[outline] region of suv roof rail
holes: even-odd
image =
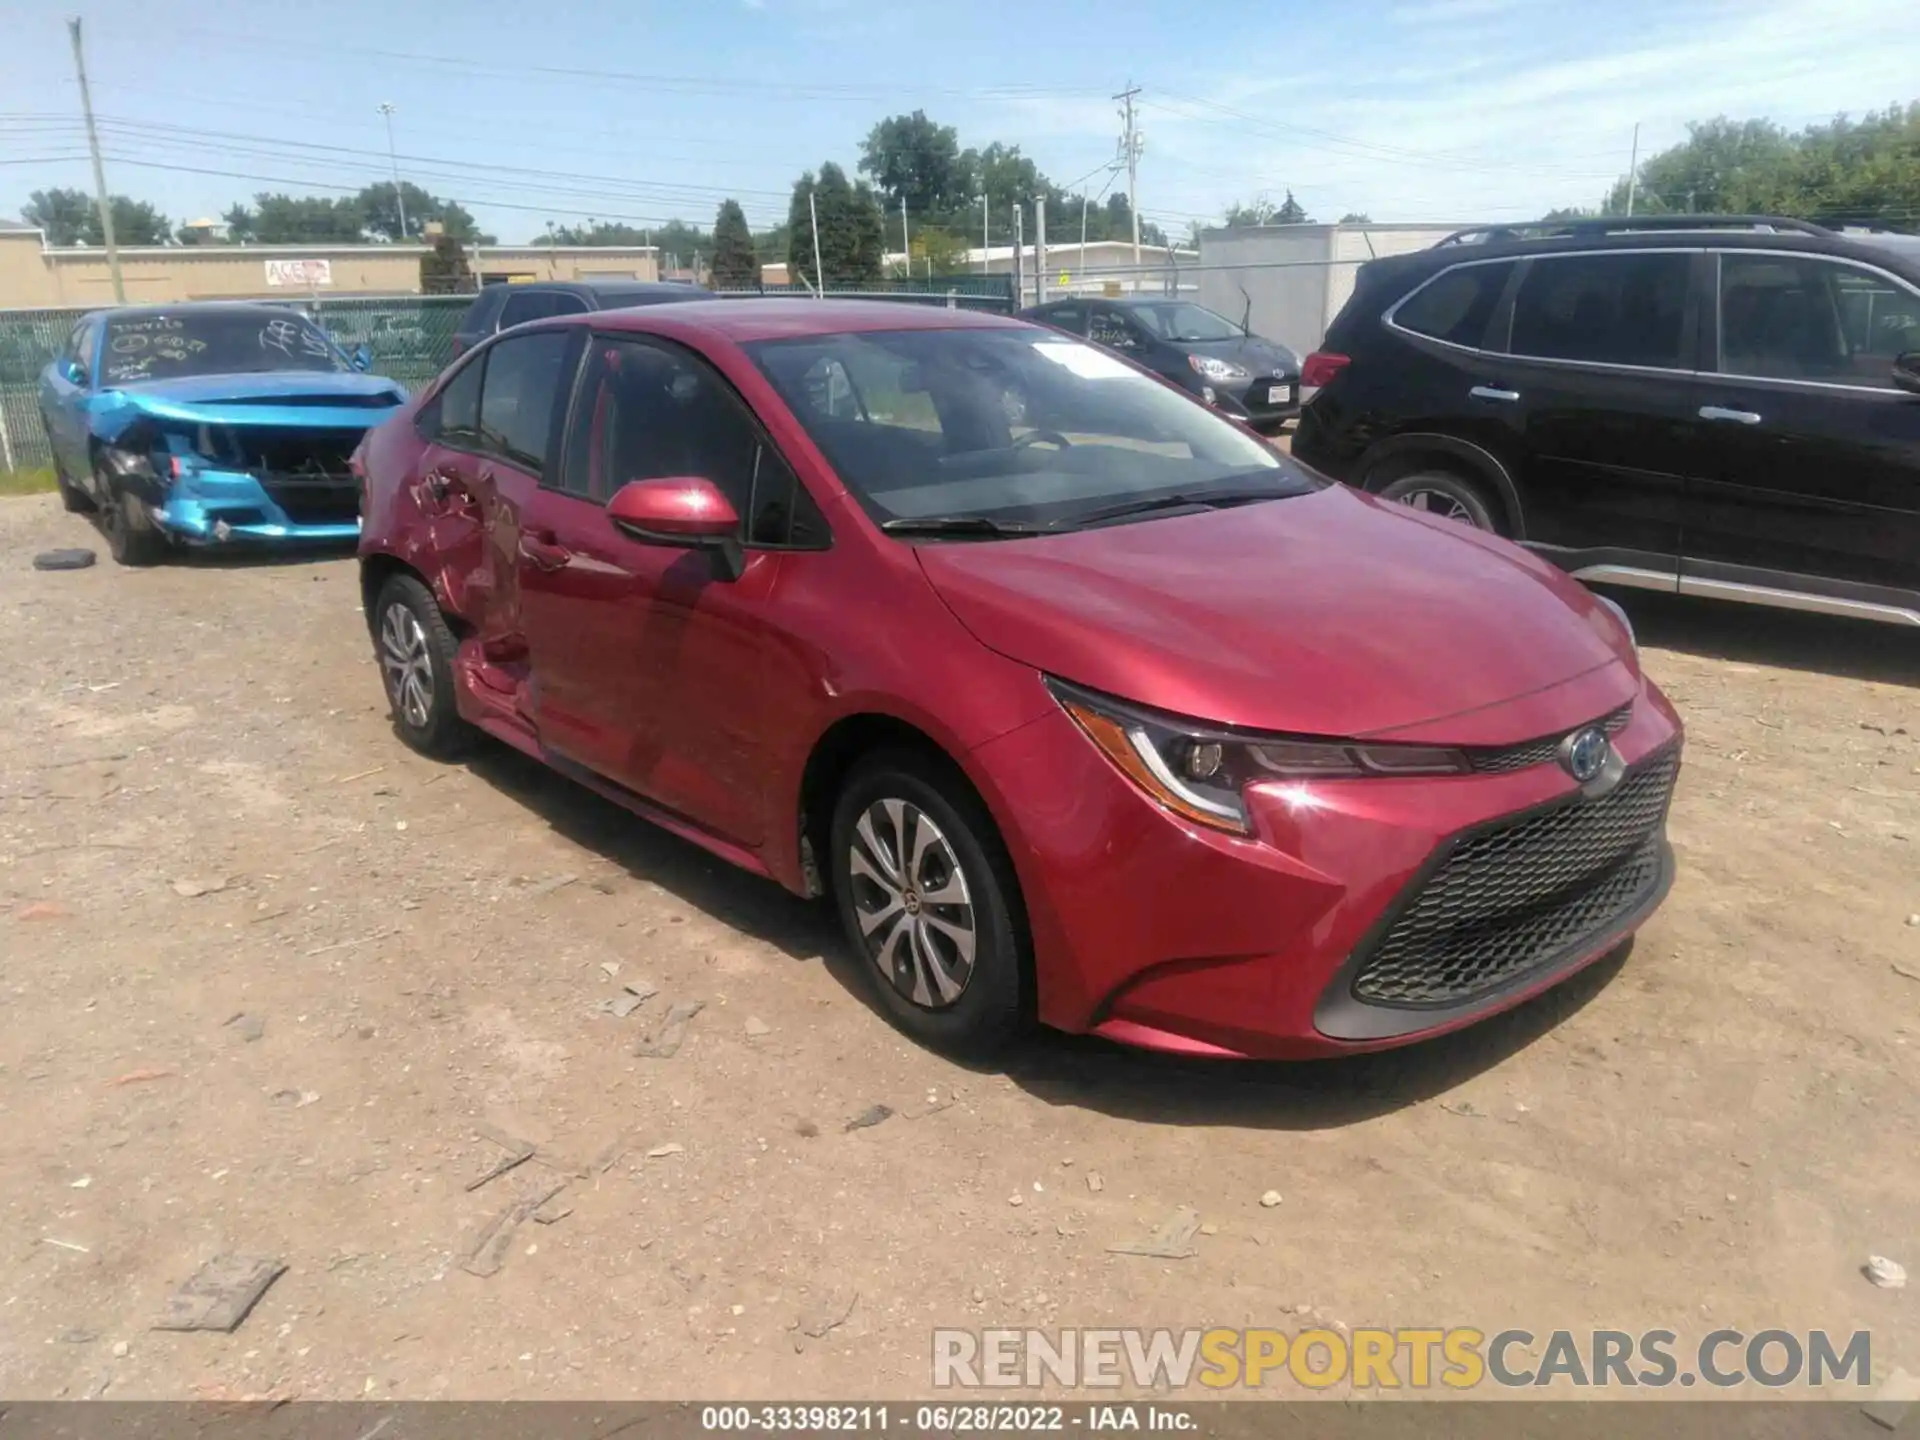
[[[1743,229],[1764,232],[1790,232],[1824,237],[1835,233],[1824,226],[1797,218],[1760,215],[1664,215],[1584,217],[1561,220],[1475,226],[1457,231],[1437,242],[1436,246],[1567,236],[1592,236],[1639,231],[1682,231]]]

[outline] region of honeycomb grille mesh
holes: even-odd
[[[1660,835],[1678,768],[1678,751],[1670,751],[1630,773],[1613,792],[1597,800],[1567,804],[1461,840],[1390,925],[1353,980],[1355,998],[1374,1004],[1412,1008],[1463,1004],[1545,963],[1632,910],[1657,882],[1661,871]]]
[[[1469,760],[1475,770],[1487,773],[1508,773],[1551,761],[1555,757],[1568,732],[1506,747],[1467,750]],[[1610,737],[1625,728],[1632,716],[1632,703],[1628,702],[1597,722]]]

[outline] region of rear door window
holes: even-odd
[[[1685,368],[1685,324],[1692,255],[1681,252],[1611,252],[1541,258],[1533,261],[1516,294],[1509,349],[1516,356],[1671,369]]]
[[[481,447],[536,476],[544,474],[552,452],[558,401],[568,390],[573,367],[567,365],[579,333],[569,329],[557,329],[502,339],[489,349],[479,408],[479,430]]]
[[[1414,333],[1468,348],[1484,348],[1488,329],[1513,270],[1513,262],[1463,265],[1433,278],[1399,305],[1393,313],[1393,324]]]
[[[1086,335],[1087,319],[1086,306],[1078,304],[1059,305],[1034,317],[1043,323],[1076,336]]]
[[[1088,335],[1095,344],[1122,351],[1135,351],[1144,347],[1144,338],[1129,319],[1113,311],[1097,311],[1091,314]]]
[[[91,386],[98,346],[99,327],[90,320],[86,320],[76,330],[74,356],[82,368],[86,385]]]

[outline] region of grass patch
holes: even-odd
[[[0,472],[0,496],[18,496],[53,492],[56,488],[54,471],[50,468],[36,468]]]

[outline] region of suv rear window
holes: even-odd
[[[1394,313],[1394,324],[1414,333],[1466,347],[1482,348],[1491,318],[1513,270],[1513,262],[1464,265],[1437,276],[1402,303]]]
[[[1682,368],[1684,361],[1684,323],[1692,257],[1684,252],[1614,252],[1552,257],[1533,260],[1515,299],[1510,349],[1513,355],[1661,368]]]

